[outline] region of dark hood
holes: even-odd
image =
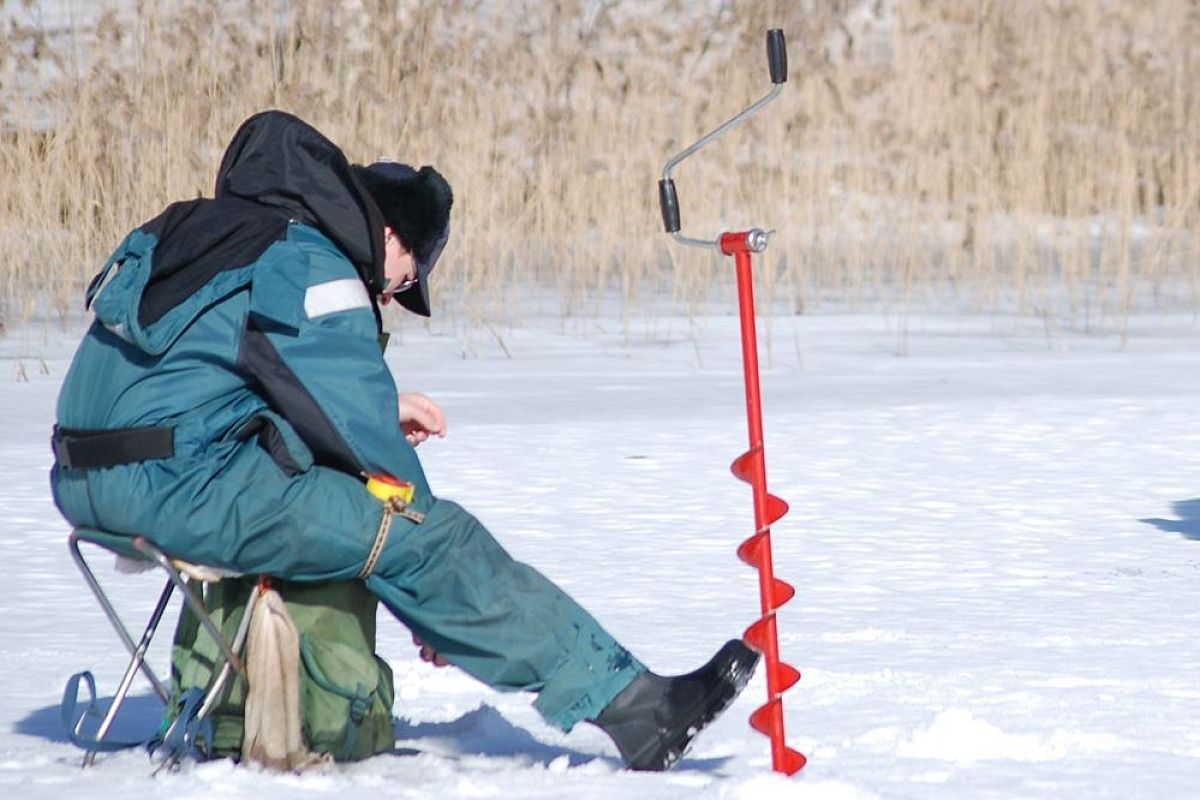
[[[348,161],[340,149],[313,127],[293,115],[272,109],[255,115],[245,121],[234,135],[222,159],[215,186],[215,198],[235,197],[286,210],[290,216],[320,229],[352,261],[372,296],[384,288],[384,266],[383,219],[375,204],[353,174]]]

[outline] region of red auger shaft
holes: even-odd
[[[766,670],[768,701],[750,716],[751,725],[771,739],[773,770],[791,776],[806,764],[805,756],[786,745],[781,694],[800,680],[800,672],[780,660],[776,611],[794,595],[795,591],[790,585],[774,576],[770,526],[788,511],[787,503],[767,491],[764,442],[753,287],[752,252],[748,232],[723,233],[718,241],[722,252],[735,257],[749,440],[749,449],[732,463],[734,476],[752,485],[756,532],[739,546],[738,555],[742,560],[758,569],[762,616],[746,630],[744,637],[748,644],[762,654]]]

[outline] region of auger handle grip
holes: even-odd
[[[766,42],[770,75],[772,83],[778,85],[786,82],[788,69],[785,36],[781,29],[772,29],[767,32]]]
[[[668,178],[659,181],[659,192],[660,208],[665,231],[671,234],[679,232],[681,228],[679,203],[674,181]]]

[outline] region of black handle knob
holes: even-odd
[[[781,29],[768,30],[766,39],[768,58],[771,80],[773,84],[781,84],[786,82],[788,69],[785,36]]]
[[[659,181],[659,192],[660,206],[664,227],[667,233],[673,234],[679,232],[681,228],[679,204],[674,181],[668,178]]]

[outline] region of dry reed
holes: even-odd
[[[456,188],[455,236],[437,275],[438,312],[472,323],[505,324],[544,307],[566,315],[594,314],[600,297],[617,295],[627,313],[664,297],[694,316],[727,297],[730,276],[723,259],[678,247],[661,232],[654,187],[664,159],[768,89],[762,32],[780,26],[788,33],[792,80],[781,100],[759,119],[677,172],[686,232],[709,238],[722,229],[762,223],[780,233],[759,264],[763,304],[788,314],[832,302],[842,307],[936,303],[957,307],[1032,310],[1065,325],[1111,328],[1147,299],[1166,307],[1197,308],[1196,236],[1200,197],[1200,91],[1196,85],[1200,8],[1187,0],[1058,0],[964,3],[953,0],[725,0],[565,0],[323,3],[316,0],[194,0],[173,4],[127,1],[65,29],[51,30],[11,3],[0,51],[0,324],[42,310],[70,314],[88,278],[124,232],[172,200],[208,193],[223,146],[244,116],[276,106],[305,117],[360,161],[384,154],[441,167]]]

